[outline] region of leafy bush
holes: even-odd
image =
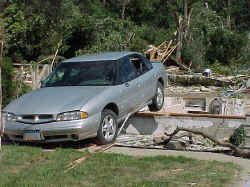
[[[92,41],[88,45],[81,49],[76,52],[76,55],[87,53],[93,53],[103,51],[113,51],[128,50],[139,51],[143,52],[147,46],[147,45],[152,44],[158,44],[166,40],[166,30],[162,29],[155,30],[154,26],[144,25],[139,27],[129,20],[122,20],[117,18],[109,17],[104,18],[106,19],[95,17],[89,17],[89,22],[93,24],[88,25],[91,27],[91,35]],[[134,32],[134,37],[129,41],[129,39]],[[91,19],[95,19],[95,23],[93,20]]]
[[[206,50],[205,46],[202,40],[203,39],[197,38],[193,40],[185,43],[183,47],[182,52],[183,59],[185,63],[185,64],[189,65],[189,63],[192,63],[192,67],[196,69],[200,69],[205,63],[204,55]]]
[[[3,106],[4,106],[9,103],[14,96],[15,89],[15,85],[13,81],[13,67],[11,62],[9,58],[4,58],[1,63],[2,75],[2,84],[3,102]]]
[[[233,60],[238,59],[241,55],[242,50],[246,45],[248,40],[246,36],[244,34],[240,34],[229,30],[223,29],[216,29],[211,35],[210,33],[209,39],[210,45],[209,45],[207,50],[206,55],[208,61],[213,63],[213,62],[217,61],[223,64],[230,64]]]
[[[208,64],[208,67],[215,73],[223,75],[232,75],[236,74],[237,70],[237,67],[234,68],[236,69],[233,68],[229,65],[224,65],[220,63],[216,60],[214,63],[210,64]]]
[[[243,142],[244,144],[244,139],[246,135],[245,129],[242,127],[238,127],[240,128],[236,129],[232,136],[230,138],[230,143],[232,143],[234,145],[238,146],[242,144]]]

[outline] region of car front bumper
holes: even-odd
[[[5,126],[4,133],[10,139],[15,141],[28,142],[51,142],[72,141],[76,141],[96,137],[99,124],[101,116],[97,114],[85,119],[81,120],[69,121],[63,121],[53,122],[38,124],[29,124],[18,122],[6,122]]]

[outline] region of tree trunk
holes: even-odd
[[[2,65],[3,51],[3,46],[4,44],[2,40],[1,42],[0,51],[0,149],[1,151],[1,146],[2,142],[1,141],[3,139],[1,139],[4,132],[4,124],[1,122],[3,122],[2,119],[2,73],[1,69]]]
[[[38,75],[39,77],[39,65],[35,63],[33,63],[32,67],[31,71],[32,69],[32,89],[34,90],[38,88],[39,82],[38,77],[39,79]]]
[[[130,2],[130,0],[123,0],[122,3],[121,17],[123,19],[125,19],[125,15],[126,7]]]
[[[176,24],[177,36],[177,40],[176,55],[176,59],[179,63],[183,62],[181,60],[181,53],[183,41],[183,23],[181,15],[178,15],[178,13],[176,13]]]
[[[183,19],[184,24],[182,25],[184,25],[183,29],[184,35],[185,40],[187,36],[188,24],[188,0],[184,0],[184,21]]]
[[[177,41],[177,45],[178,43],[176,50],[176,58],[181,64],[181,52],[184,40],[187,40],[189,30],[189,26],[191,17],[191,10],[189,10],[188,4],[188,0],[183,0],[183,18],[180,14],[176,13],[176,17]]]
[[[203,133],[203,132],[198,131],[193,129],[189,129],[185,128],[177,127],[171,134],[165,133],[166,136],[168,136],[168,138],[164,138],[164,144],[166,144],[170,142],[170,141],[178,132],[183,131],[199,135],[210,140],[216,144],[221,146],[230,148],[235,156],[239,156],[245,158],[250,158],[250,151],[244,150],[243,150],[232,144],[227,142],[223,142],[218,140],[213,137]]]
[[[102,1],[104,8],[106,5],[106,0],[104,0]]]
[[[184,41],[188,41],[189,31],[190,22],[191,18],[192,10],[189,6],[189,0],[183,0],[183,12],[184,13],[180,14],[176,12],[176,20],[177,40],[176,56],[176,60],[180,63],[182,63],[182,55],[181,53]]]
[[[124,2],[122,5],[122,9],[121,18],[124,19],[125,17],[126,4]]]
[[[231,0],[227,0],[227,26],[230,30],[231,28]]]
[[[205,8],[208,9],[209,9],[209,6],[207,1],[205,0],[204,3]]]

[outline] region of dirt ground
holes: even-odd
[[[122,147],[113,147],[105,152],[118,153],[134,156],[155,156],[159,155],[166,156],[185,156],[185,157],[197,159],[202,160],[214,160],[222,162],[232,162],[240,166],[242,170],[239,174],[238,179],[240,180],[236,180],[232,183],[231,187],[250,187],[250,159],[244,159],[227,155],[214,153],[204,152],[197,152],[177,151],[169,150],[149,149],[128,148]]]

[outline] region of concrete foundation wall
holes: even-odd
[[[218,139],[226,139],[230,137],[233,133],[235,129],[239,127],[247,121],[243,119],[227,119],[219,118],[197,117],[183,117],[177,116],[179,117],[163,116],[147,117],[133,116],[127,123],[125,130],[127,134],[134,134],[149,135],[160,136],[164,134],[165,131],[169,133],[173,131],[177,126],[182,127],[198,130],[214,137]]]
[[[219,100],[221,104],[221,109],[220,114],[225,115],[234,115],[243,116],[249,113],[250,113],[250,102],[249,95],[244,97],[240,99],[234,98],[225,98],[215,97],[214,95],[210,96],[190,94],[189,98],[188,96],[182,97],[183,96],[176,97],[172,96],[172,97],[165,96],[165,101],[163,107],[161,111],[168,112],[188,113],[188,111],[192,111],[192,108],[187,107],[186,105],[189,100],[193,100],[198,98],[200,99],[204,99],[205,103],[204,110],[202,111],[206,112],[210,111],[211,104],[212,102],[215,98],[219,98]]]

